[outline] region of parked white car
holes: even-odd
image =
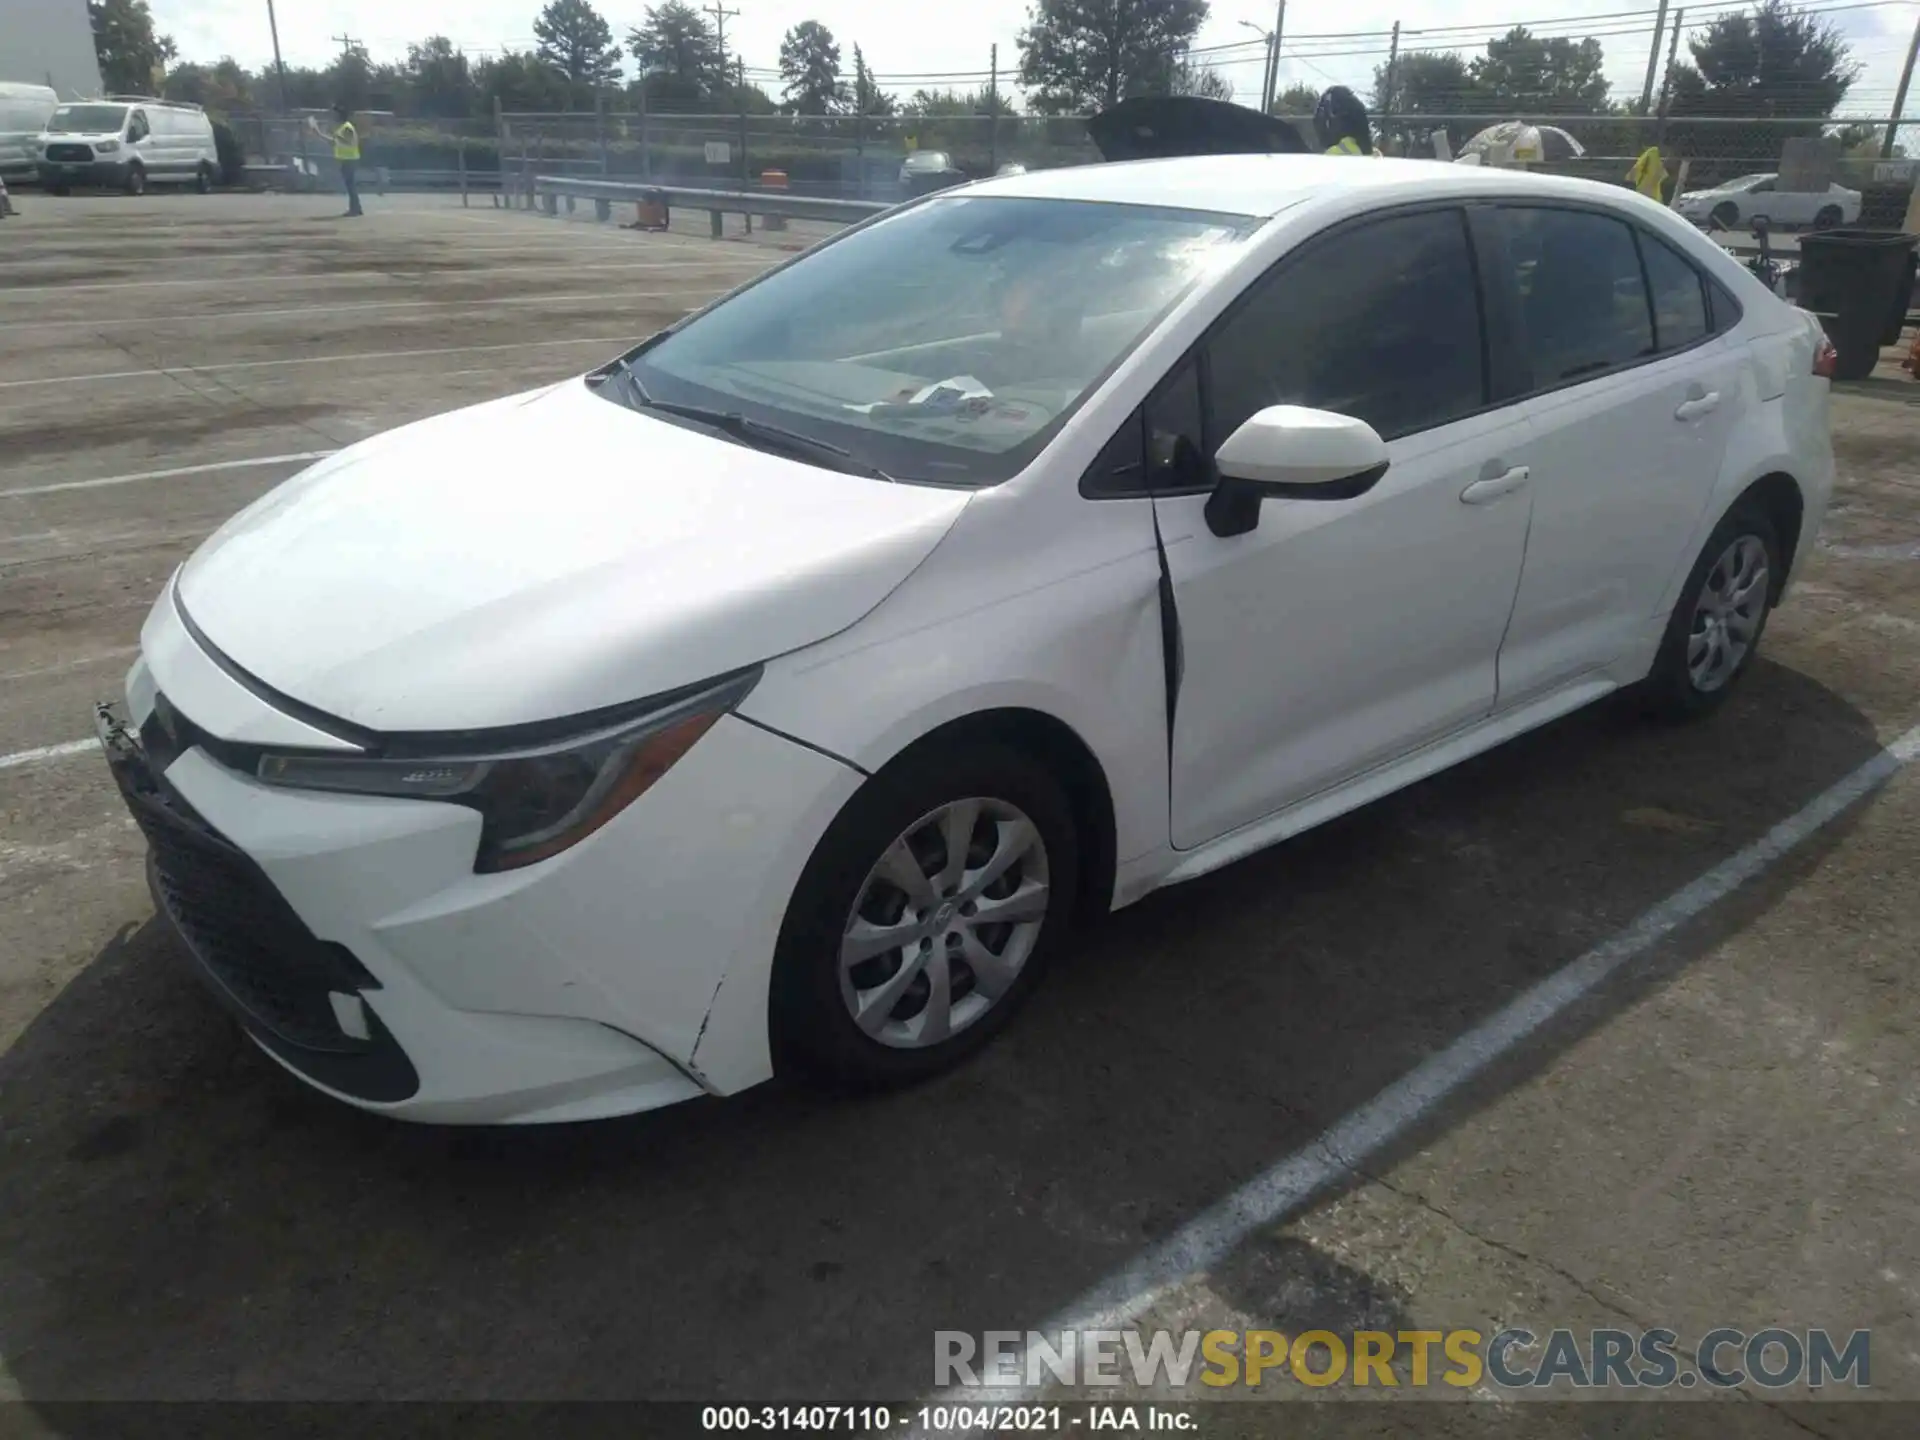
[[[41,186],[59,195],[78,185],[122,189],[131,194],[143,194],[150,184],[191,184],[204,193],[212,188],[220,173],[212,121],[200,106],[158,99],[121,99],[60,105],[34,145]]]
[[[0,179],[17,181],[33,177],[35,172],[35,142],[58,105],[57,93],[50,86],[0,81]]]
[[[1492,169],[1276,155],[1146,161],[999,178],[891,210],[774,270],[591,374],[404,427],[326,458],[229,521],[171,579],[147,618],[123,705],[100,712],[111,767],[149,840],[158,906],[259,1045],[313,1085],[367,1108],[434,1122],[577,1120],[742,1090],[791,1065],[863,1085],[928,1076],[989,1040],[1033,989],[1077,920],[1225,865],[1627,686],[1676,716],[1712,711],[1751,664],[1770,611],[1819,530],[1833,482],[1822,332],[1669,211],[1612,187]]]
[[[1743,228],[1762,218],[1775,228],[1832,228],[1857,222],[1862,206],[1862,193],[1833,183],[1823,192],[1793,192],[1776,190],[1777,174],[1754,174],[1730,180],[1714,188],[1683,193],[1674,206],[1682,216],[1704,227],[1711,221],[1726,229]]]

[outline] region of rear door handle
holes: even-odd
[[[1713,411],[1720,404],[1720,396],[1718,392],[1709,392],[1697,398],[1687,400],[1677,407],[1674,418],[1683,422],[1689,422]]]
[[[1526,466],[1515,466],[1498,475],[1472,482],[1461,493],[1460,499],[1464,504],[1479,505],[1488,503],[1525,486],[1530,478],[1530,469]]]

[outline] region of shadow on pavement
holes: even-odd
[[[907,1399],[926,1391],[936,1328],[1024,1328],[1039,1323],[1125,1260],[1394,1080],[1415,1062],[1795,811],[1879,749],[1871,724],[1837,696],[1794,672],[1763,664],[1716,720],[1684,729],[1649,727],[1618,705],[1596,708],[1226,871],[1146,900],[1088,932],[1011,1031],[961,1072],[913,1091],[854,1102],[778,1086],[618,1122],[541,1130],[466,1131],[398,1126],[313,1096],[253,1050],[196,987],[155,923],[130,927],[49,1005],[0,1063],[0,1351],[25,1398]],[[1322,1258],[1267,1240],[1219,1270],[1236,1304],[1287,1328],[1307,1318],[1391,1328],[1403,1302],[1359,1275],[1328,1282]],[[1577,1024],[1593,1025],[1659,976],[1655,968],[1601,996]],[[1787,880],[1769,875],[1733,903],[1735,915],[1766,906]],[[1714,917],[1675,940],[1679,964],[1709,941]]]

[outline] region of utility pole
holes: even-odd
[[[1664,142],[1670,98],[1673,69],[1677,55],[1677,48],[1684,24],[1684,6],[1675,10],[1673,28],[1670,36],[1667,61],[1660,88],[1659,115],[1653,143],[1657,146]]]
[[[703,7],[705,13],[713,17],[714,21],[720,74],[724,77],[727,71],[727,57],[725,37],[725,28],[727,19],[736,17],[741,13],[737,9],[729,10],[716,0],[716,3]]]
[[[286,73],[279,44],[276,19],[273,0],[267,0],[267,7],[282,114],[290,113],[290,109]]]
[[[343,56],[356,48],[363,48],[362,42],[355,37],[344,34],[331,37],[335,42],[341,44],[343,48]]]
[[[1650,113],[1654,85],[1669,0],[1659,0],[1659,7],[1646,71],[1640,108],[1643,115]]]
[[[988,93],[989,143],[989,171],[997,171],[998,95],[997,88],[997,77],[998,73],[997,56],[998,49],[996,41],[990,47],[990,79]]]
[[[1882,160],[1891,159],[1896,145],[1897,130],[1903,118],[1904,107],[1916,66],[1916,59],[1920,57],[1920,22],[1916,22],[1915,30],[1897,88],[1881,153]]]
[[[1264,93],[1263,110],[1270,113],[1277,98],[1278,88],[1278,70],[1284,26],[1286,0],[1278,0],[1274,29],[1270,38],[1269,57]]]
[[[1384,142],[1387,127],[1391,117],[1397,78],[1397,62],[1401,25],[1397,20],[1392,28],[1385,80],[1385,93],[1382,99],[1380,123],[1381,138]]]

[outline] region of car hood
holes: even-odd
[[[474,729],[560,718],[673,690],[820,640],[856,622],[894,589],[935,546],[970,499],[969,493],[845,475],[750,449],[622,407],[576,380],[419,422],[338,453],[283,484],[219,529],[182,568],[179,600],[206,640],[238,668],[298,702],[375,732]]]
[[[1310,149],[1297,128],[1286,120],[1223,101],[1195,96],[1144,96],[1121,101],[1086,120],[1086,129],[1105,161],[1253,153],[1306,153]]]

